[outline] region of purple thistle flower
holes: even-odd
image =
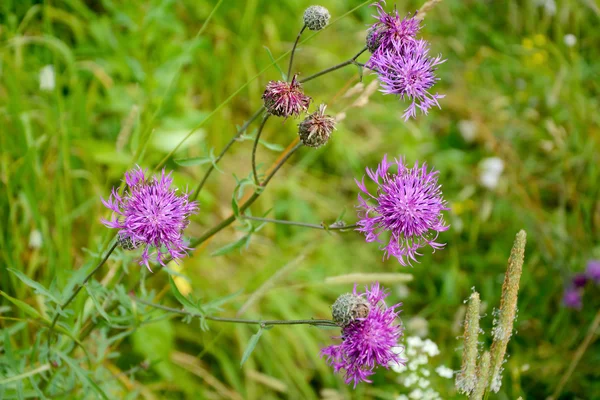
[[[564,306],[568,308],[580,310],[582,307],[582,298],[581,291],[574,287],[570,287],[565,290],[563,297],[563,302]]]
[[[160,176],[155,176],[151,179],[147,179],[145,172],[139,166],[125,174],[126,188],[123,197],[118,192],[118,188],[113,188],[110,197],[106,200],[102,199],[102,203],[109,209],[118,215],[112,220],[102,219],[103,224],[110,228],[119,229],[119,241],[129,241],[145,246],[139,263],[146,266],[151,272],[149,264],[151,247],[155,248],[155,260],[164,266],[164,258],[168,254],[176,261],[184,257],[190,248],[185,246],[182,237],[182,232],[188,225],[190,215],[196,213],[198,209],[198,202],[190,202],[186,193],[176,194],[177,190],[170,187],[173,181],[171,173],[165,174],[164,168]]]
[[[401,54],[390,51],[377,51],[371,58],[369,62],[377,72],[381,85],[381,91],[385,94],[399,95],[402,100],[406,98],[413,101],[405,111],[403,115],[405,122],[411,117],[416,118],[416,106],[425,114],[434,106],[441,108],[438,101],[446,95],[432,94],[428,90],[440,79],[435,76],[436,66],[444,62],[439,55],[433,58],[428,56],[429,48],[428,43],[424,40],[419,40],[414,45],[411,50]]]
[[[575,275],[574,275],[571,281],[573,287],[578,288],[584,288],[588,280],[588,276],[586,274],[580,273]]]
[[[393,51],[398,54],[402,54],[416,42],[415,36],[421,28],[420,21],[409,15],[401,19],[395,7],[393,13],[388,13],[384,10],[385,0],[373,4],[377,9],[378,15],[373,16],[377,21],[369,28],[369,32],[367,36],[367,46],[372,53],[379,51],[387,52],[388,51]]]
[[[306,111],[310,104],[311,98],[305,95],[300,84],[297,80],[295,74],[291,82],[277,81],[270,81],[267,85],[262,97],[264,101],[264,105],[268,112],[276,116],[284,117],[297,116],[301,113]]]
[[[400,311],[401,303],[388,307],[383,300],[390,294],[380,287],[378,282],[372,284],[370,288],[366,287],[364,293],[358,293],[356,284],[354,288],[353,295],[366,298],[371,307],[368,315],[364,318],[357,318],[342,329],[342,335],[334,338],[343,339],[341,343],[323,348],[320,355],[327,357],[327,362],[337,374],[341,369],[345,370],[345,383],[349,384],[354,381],[354,388],[360,381],[371,382],[368,377],[374,374],[374,370],[378,365],[388,368],[391,363],[405,364],[405,361],[397,353],[398,342],[403,332],[402,326],[394,323]]]
[[[590,260],[587,265],[586,272],[587,277],[595,282],[596,284],[600,284],[600,260]]]
[[[441,211],[448,210],[447,203],[442,196],[441,187],[438,183],[437,178],[438,172],[433,170],[429,172],[425,163],[420,167],[417,161],[413,168],[407,168],[403,159],[395,160],[397,167],[397,174],[387,172],[393,163],[387,161],[386,154],[376,171],[366,168],[367,175],[378,185],[376,195],[372,195],[367,189],[363,177],[361,181],[355,180],[361,191],[368,196],[366,201],[359,192],[359,221],[357,230],[365,234],[367,242],[381,242],[380,235],[387,230],[390,235],[389,242],[380,249],[385,251],[383,258],[396,257],[402,266],[410,265],[412,260],[417,261],[416,257],[419,249],[428,245],[434,250],[443,248],[444,244],[436,242],[439,233],[448,230],[449,226],[444,223]],[[369,204],[369,198],[376,204]]]

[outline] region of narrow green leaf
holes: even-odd
[[[85,370],[80,367],[74,360],[60,352],[57,352],[60,358],[64,360],[66,364],[68,364],[73,372],[83,381],[88,383],[91,388],[101,397],[104,399],[109,400],[109,398],[104,392],[90,377]]]
[[[169,281],[172,291],[172,292],[175,297],[185,308],[189,308],[199,312],[198,307],[187,298],[181,294],[174,281],[170,275],[169,277]]]
[[[236,218],[239,218],[239,208],[237,200],[235,190],[232,197],[232,207],[233,213]]]
[[[31,317],[38,319],[43,319],[40,313],[34,308],[28,304],[22,301],[12,297],[2,291],[0,291],[0,295],[4,296],[4,297],[25,313]]]
[[[273,56],[270,50],[267,46],[263,46],[267,52],[272,63],[277,69],[280,73],[283,81],[287,81],[287,76],[285,72],[281,69]]]
[[[195,157],[183,159],[179,159],[173,161],[180,166],[194,166],[206,164],[210,163],[213,161],[211,157],[206,156],[204,157]]]
[[[240,369],[243,365],[247,360],[255,348],[261,336],[262,336],[263,330],[262,328],[259,328],[258,332],[251,337],[248,343],[248,345],[242,356],[242,358],[240,364]]]
[[[218,249],[212,253],[211,254],[212,257],[221,256],[227,254],[235,250],[243,247],[247,242],[247,236],[243,237],[237,241],[224,246]]]
[[[11,268],[6,268],[11,272],[17,276],[24,284],[34,289],[39,293],[47,297],[56,303],[60,303],[60,300],[56,296],[43,286],[39,283],[29,278],[25,274],[18,270]]]
[[[259,140],[259,143],[268,149],[273,151],[280,152],[284,150],[284,147],[280,145],[268,142],[263,140]]]
[[[88,285],[84,286],[94,305],[99,314],[108,322],[110,323],[111,322],[110,318],[101,305],[96,296],[93,289]]]
[[[363,67],[360,65],[356,65],[358,69],[359,79],[360,82],[364,81],[363,80]]]

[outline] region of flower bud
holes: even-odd
[[[378,29],[371,29],[368,33],[366,39],[366,45],[368,49],[371,53],[374,53],[379,47],[381,43],[381,35]]]
[[[358,318],[365,318],[368,316],[370,309],[370,303],[363,297],[349,293],[339,296],[332,306],[332,316],[335,323],[341,327],[345,327]]]
[[[126,250],[127,251],[131,251],[137,249],[142,244],[140,241],[132,239],[131,237],[123,237],[119,236],[118,241],[118,242],[122,249]]]
[[[324,7],[318,5],[314,5],[307,8],[304,13],[303,18],[305,24],[307,28],[313,31],[317,31],[322,29],[328,24],[330,17],[329,11]]]
[[[282,117],[298,116],[300,113],[305,112],[310,104],[311,98],[305,95],[300,84],[297,80],[296,74],[291,82],[277,81],[270,81],[267,85],[262,97],[265,107],[270,114]]]
[[[335,119],[329,115],[324,114],[327,105],[321,104],[318,110],[308,116],[300,123],[298,132],[301,141],[305,146],[317,148],[327,143],[333,130],[335,129]]]

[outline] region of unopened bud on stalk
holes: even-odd
[[[326,105],[321,104],[318,110],[306,117],[299,125],[299,129],[298,131],[300,140],[305,146],[317,148],[327,143],[333,130],[335,129],[335,119],[329,115],[325,114]]]
[[[329,11],[324,7],[318,5],[314,5],[307,8],[304,13],[303,18],[305,24],[307,28],[313,31],[317,31],[322,29],[328,24],[330,17]]]
[[[341,327],[345,327],[358,318],[365,318],[368,316],[370,309],[370,303],[363,297],[355,295],[350,293],[346,293],[338,297],[332,306],[332,316],[335,323]]]
[[[131,251],[137,249],[142,243],[139,241],[135,240],[130,237],[123,237],[119,236],[118,241],[119,244],[121,248],[127,251]]]

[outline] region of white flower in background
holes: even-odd
[[[400,374],[399,382],[408,390],[408,394],[399,395],[395,400],[423,399],[421,400],[441,400],[440,394],[431,388],[432,385],[430,380],[432,367],[429,358],[434,357],[440,354],[439,348],[434,342],[429,339],[423,339],[418,336],[410,336],[406,338],[406,348],[399,346],[393,349],[398,354],[404,354],[404,357],[408,359],[408,363],[404,366],[394,363],[390,363],[390,368]],[[453,372],[447,368],[444,365],[436,369],[440,375],[440,371],[447,375],[449,370],[451,378]]]
[[[535,2],[538,7],[543,7],[546,14],[552,16],[556,14],[557,9],[555,0],[536,0]]]
[[[577,39],[575,35],[571,34],[566,34],[563,39],[566,46],[571,47],[575,46]]]
[[[504,168],[504,164],[503,160],[497,157],[492,157],[482,160],[479,166],[480,172],[479,180],[481,185],[489,189],[494,189],[497,187],[499,180]]]
[[[470,120],[461,120],[458,124],[459,130],[464,140],[469,143],[474,141],[476,137],[477,133],[477,126],[475,122]]]
[[[43,91],[50,91],[54,90],[55,86],[55,73],[53,65],[46,65],[40,70],[39,77],[40,84],[39,88]]]
[[[450,379],[453,377],[454,371],[451,369],[443,365],[442,365],[438,367],[437,367],[435,371],[436,371],[438,375],[444,378]]]
[[[42,236],[39,230],[35,229],[30,232],[29,241],[29,248],[34,249],[38,249],[42,247],[43,241]]]

